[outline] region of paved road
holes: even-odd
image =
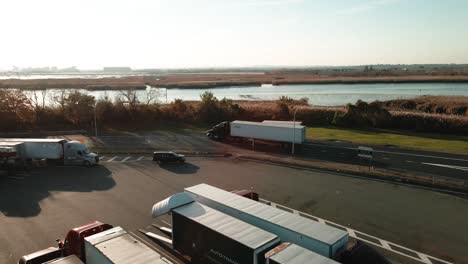
[[[378,166],[396,170],[416,172],[429,177],[435,176],[452,178],[468,181],[468,155],[463,155],[402,149],[389,147],[374,147],[374,166]],[[100,137],[97,143],[101,146],[125,150],[144,149],[198,150],[199,151],[222,151],[227,152],[244,148],[249,149],[252,147],[248,144],[239,144],[233,145],[210,140],[201,132],[186,130],[183,132],[172,132],[164,131],[133,133]],[[358,145],[344,142],[310,141],[305,144],[301,155],[305,157],[322,160],[342,162],[355,164],[361,162],[357,156],[357,149]],[[257,144],[257,150],[278,151],[278,148],[270,148]],[[283,154],[288,154],[289,150],[280,150]]]
[[[225,158],[189,158],[186,165],[168,165],[161,168],[151,161],[136,156],[123,162],[121,158],[93,168],[75,167],[59,167],[40,170],[10,178],[0,178],[0,263],[14,263],[21,255],[53,245],[55,239],[63,237],[67,229],[96,219],[116,225],[120,225],[133,232],[140,228],[149,226],[153,221],[150,217],[150,209],[153,204],[176,192],[180,192],[185,187],[204,182],[226,189],[239,189],[252,187],[266,199],[315,215],[437,257],[462,263],[468,263],[466,248],[468,244],[468,200],[454,196],[391,184],[346,177],[314,171],[302,170]]]
[[[396,170],[417,172],[429,176],[435,176],[459,179],[468,181],[468,155],[452,154],[436,152],[432,152],[394,148],[384,147],[373,147],[374,165]],[[358,145],[354,144],[344,143],[318,142],[309,142],[305,144],[303,155],[311,158],[349,163],[357,163],[359,162],[366,163],[366,161],[360,161],[357,155],[357,151]]]

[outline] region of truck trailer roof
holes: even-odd
[[[85,250],[87,263],[103,263],[105,262],[95,262],[98,257],[104,257],[109,261],[105,263],[123,264],[123,263],[142,264],[152,263],[153,264],[165,264],[172,263],[165,259],[158,253],[140,241],[133,237],[120,227],[115,227],[113,228],[85,238]]]
[[[294,127],[297,129],[301,129],[305,127],[296,123],[295,127],[293,122],[261,122],[243,121],[237,120],[230,123],[233,124],[239,124],[254,125],[258,126],[277,127],[283,127],[292,128]]]
[[[1,141],[0,139],[0,146],[8,147],[12,147],[17,146],[23,144],[23,142],[9,142]]]
[[[304,217],[269,206],[226,191],[206,184],[200,184],[185,189],[185,191],[193,195],[195,200],[214,208],[223,211],[215,205],[216,203],[221,205],[230,212],[240,216],[245,215],[257,220],[254,222],[264,223],[287,229],[301,235],[306,236],[314,240],[327,245],[332,246],[343,241],[343,239],[347,241],[348,233],[342,230],[319,223]]]
[[[83,264],[83,262],[75,255],[71,255],[69,256],[56,259],[43,263],[44,264]]]
[[[55,139],[37,138],[0,138],[0,142],[31,142],[50,143],[64,143],[68,141],[64,139]]]
[[[275,235],[271,233],[261,229],[228,215],[196,202],[191,203],[174,209],[172,211],[184,216],[214,231],[232,239],[252,249],[256,249],[263,246],[267,243],[276,240],[279,242],[279,238]]]
[[[265,256],[269,259],[269,263],[272,264],[276,263],[281,264],[337,264],[339,263],[329,258],[328,258],[304,248],[292,243],[284,243],[276,248],[268,252]]]

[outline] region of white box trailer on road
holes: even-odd
[[[268,122],[261,122],[239,121],[232,121],[230,125],[231,136],[236,137],[241,137],[255,139],[275,141],[284,142],[293,142],[293,141],[297,144],[301,144],[305,142],[306,132],[305,127],[301,125],[294,125],[289,123],[275,122],[274,123]]]
[[[86,264],[166,264],[170,264],[171,262],[160,255],[160,254],[132,236],[120,227],[116,227],[85,238],[85,252]]]
[[[253,225],[279,236],[282,242],[291,242],[329,258],[335,258],[344,250],[348,242],[348,233],[342,230],[316,222],[301,216],[272,207],[267,205],[229,192],[206,184],[201,184],[184,189],[187,193],[191,194],[195,201],[208,206]]]
[[[277,121],[272,121],[266,120],[262,122],[241,121],[237,120],[232,122],[223,122],[213,127],[206,133],[209,138],[218,139],[223,139],[228,137],[270,141],[275,141],[277,142],[301,144],[305,142],[306,138],[306,127],[299,124],[301,122]]]

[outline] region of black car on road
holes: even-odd
[[[170,151],[155,151],[153,154],[153,161],[155,161],[159,163],[159,164],[168,163],[175,163],[173,162],[181,163],[185,162],[185,156],[181,154],[178,154],[174,152]]]

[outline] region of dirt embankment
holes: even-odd
[[[171,88],[208,88],[238,86],[259,86],[263,84],[283,85],[290,84],[346,84],[369,83],[413,83],[436,82],[468,82],[468,75],[459,75],[455,76],[445,75],[437,75],[381,76],[354,76],[340,75],[333,76],[297,73],[277,73],[268,72],[257,74],[173,74],[158,76],[136,76],[116,78],[87,79],[81,78],[59,79],[10,79],[0,80],[0,88],[39,89],[56,88],[60,89],[64,88],[69,89],[87,89],[91,90],[100,89],[142,89],[146,85]]]

